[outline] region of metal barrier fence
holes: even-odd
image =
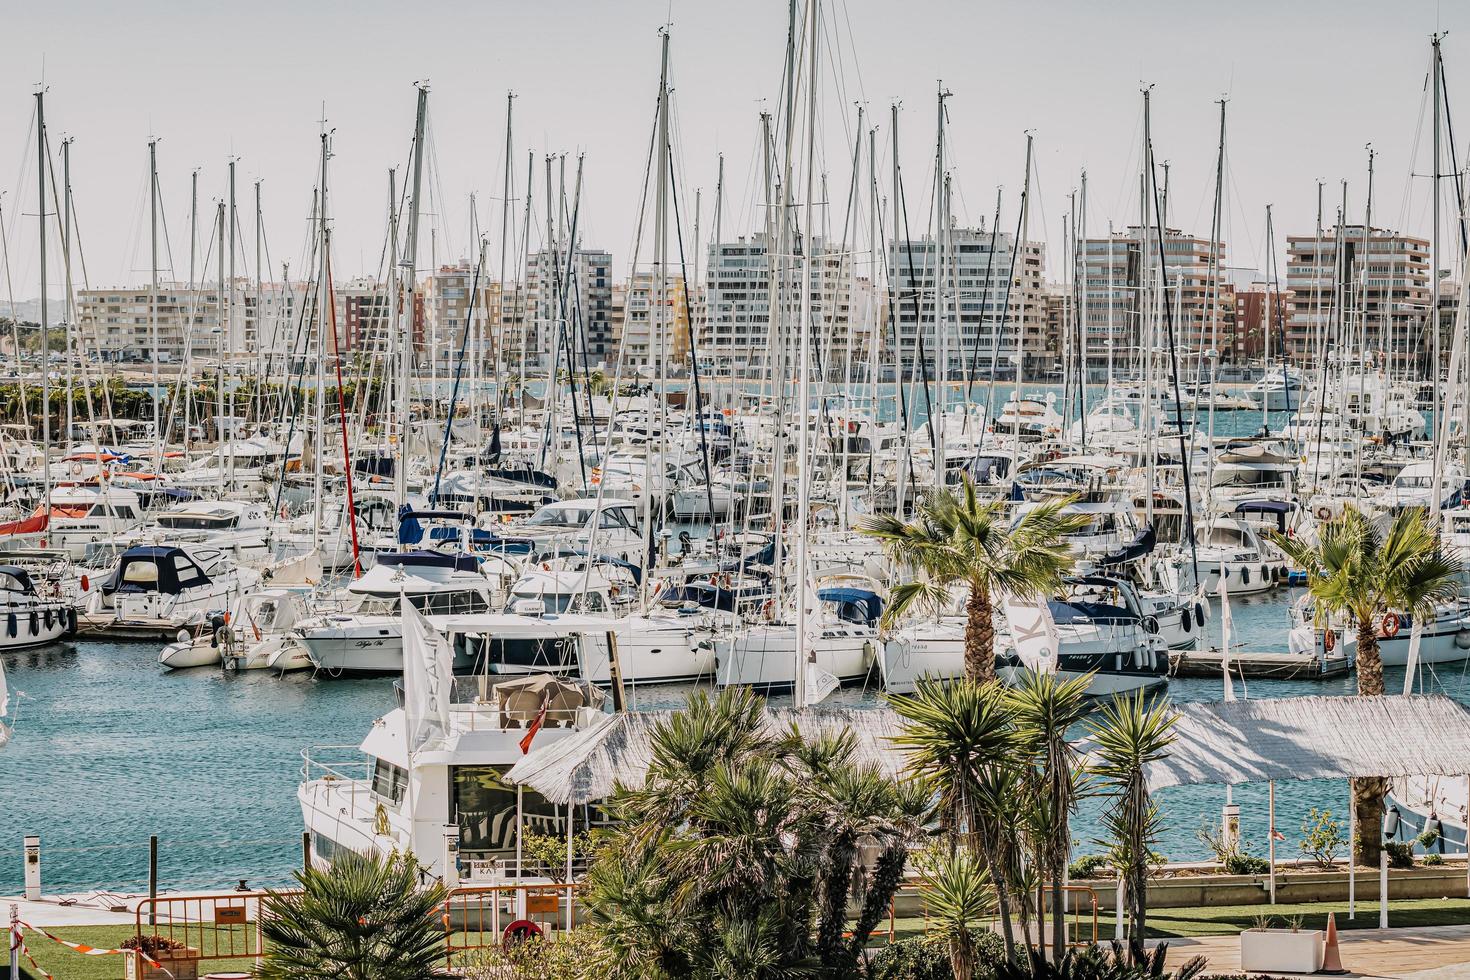
[[[184,958],[208,961],[247,960],[258,961],[263,951],[263,941],[260,930],[260,901],[267,893],[262,890],[204,895],[172,895],[143,899],[137,907],[135,919],[137,936],[155,936],[166,941],[164,945],[180,944],[187,952]],[[134,954],[132,976],[145,977],[150,975],[141,956]]]
[[[525,938],[536,936],[551,940],[574,925],[576,918],[576,902],[577,884],[540,883],[473,886],[461,886],[451,890],[442,907],[445,936],[446,965],[453,967],[456,958],[494,947],[501,947],[508,938]]]

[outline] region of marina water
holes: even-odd
[[[48,894],[109,890],[138,892],[146,887],[149,835],[160,836],[160,888],[183,891],[231,886],[243,877],[252,886],[285,884],[300,861],[302,819],[296,796],[303,747],[342,744],[338,759],[358,759],[356,747],[373,720],[395,706],[391,680],[319,680],[306,673],[276,677],[266,670],[227,674],[215,667],[169,672],[159,668],[155,644],[82,642],[7,655],[5,665],[15,700],[15,737],[0,758],[0,894],[16,894],[22,889],[22,837],[33,833],[42,836],[44,887]],[[1159,794],[1165,818],[1160,852],[1173,861],[1209,858],[1196,833],[1204,818],[1218,824],[1224,787],[1177,788]],[[1348,793],[1345,781],[1305,781],[1277,786],[1278,859],[1296,857],[1302,819],[1310,806],[1330,809],[1346,823]],[[1255,651],[1285,651],[1288,605],[1299,589],[1232,599],[1236,648]],[[1267,786],[1239,786],[1234,794],[1251,854],[1267,852]],[[1328,681],[1250,681],[1250,698],[1355,693],[1352,675]],[[1421,688],[1470,703],[1470,661],[1425,669]],[[1096,853],[1098,800],[1087,800],[1073,826],[1074,854]],[[1223,690],[1219,679],[1172,679],[1168,691],[1177,700],[1219,700]],[[630,691],[630,703],[639,708],[678,708],[690,688],[658,687]],[[1253,434],[1260,426],[1259,411],[1217,415],[1216,436]],[[880,704],[874,689],[847,688],[831,696],[834,703]],[[1403,670],[1389,668],[1386,679],[1390,693],[1403,691]],[[1212,644],[1219,644],[1218,609],[1208,625]],[[1285,413],[1273,413],[1272,429],[1284,422]]]

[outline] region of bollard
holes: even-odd
[[[39,901],[42,896],[41,865],[41,852],[40,839],[38,835],[27,835],[24,839],[24,864],[25,898],[29,901]]]
[[[1389,928],[1388,890],[1388,855],[1386,851],[1380,851],[1380,860],[1379,890],[1380,920],[1379,928],[1384,929]]]

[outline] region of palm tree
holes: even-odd
[[[255,975],[263,980],[432,980],[443,963],[443,930],[439,916],[446,894],[441,884],[419,887],[417,864],[409,857],[396,855],[385,859],[345,851],[335,857],[329,871],[310,869],[295,874],[303,889],[298,893],[270,892],[262,901],[260,928],[266,948]]]
[[[1063,681],[1056,674],[1027,672],[1018,688],[1007,693],[1015,713],[1020,748],[1029,765],[1027,774],[1034,787],[1032,798],[1037,817],[1032,828],[1033,843],[1043,880],[1050,881],[1052,921],[1052,954],[1057,961],[1066,951],[1063,879],[1071,848],[1070,817],[1075,810],[1086,772],[1076,750],[1068,740],[1069,731],[1082,720],[1090,709],[1085,696],[1091,677],[1085,676]],[[1045,923],[1044,911],[1038,909],[1039,922]]]
[[[937,612],[950,604],[954,586],[967,586],[965,642],[966,677],[983,681],[994,679],[993,596],[999,591],[1024,599],[1058,586],[1075,561],[1061,538],[1084,527],[1086,517],[1064,512],[1071,498],[1052,499],[1026,511],[1013,525],[1006,522],[1004,502],[979,500],[973,481],[966,476],[959,492],[936,492],[923,501],[913,522],[903,522],[896,514],[862,518],[858,530],[881,541],[894,559],[914,569],[918,577],[894,588],[882,624],[890,626],[916,607]]]
[[[1107,705],[1089,722],[1093,761],[1091,770],[1114,801],[1102,818],[1108,836],[1100,843],[1110,850],[1113,862],[1125,884],[1130,914],[1130,937],[1140,942],[1145,938],[1148,870],[1160,823],[1158,807],[1151,798],[1145,775],[1145,766],[1163,757],[1176,737],[1173,730],[1177,716],[1164,699],[1151,699],[1141,690],[1133,696],[1119,696]]]
[[[1344,615],[1352,619],[1357,633],[1356,669],[1359,695],[1378,696],[1385,694],[1382,660],[1378,648],[1378,622],[1389,611],[1405,612],[1415,617],[1432,616],[1438,604],[1456,599],[1463,565],[1459,558],[1440,551],[1436,533],[1419,509],[1403,509],[1390,520],[1374,520],[1350,505],[1340,516],[1320,526],[1316,544],[1272,533],[1272,539],[1307,576],[1307,588],[1315,603],[1319,623],[1334,615]],[[1352,780],[1353,798],[1359,837],[1354,843],[1356,861],[1370,865],[1378,865],[1387,780],[1380,776]]]
[[[981,852],[990,871],[1008,958],[1015,956],[1009,890],[1006,871],[1011,856],[1003,838],[1014,830],[1003,821],[991,819],[998,801],[987,798],[987,788],[1004,782],[1002,774],[1015,767],[1015,733],[1008,704],[999,686],[965,678],[948,684],[922,677],[911,695],[889,695],[890,706],[906,723],[902,732],[893,738],[894,744],[908,752],[907,770],[925,780],[937,795],[941,820],[950,834]]]
[[[978,964],[973,932],[995,912],[997,891],[991,887],[991,877],[972,852],[964,848],[951,853],[936,851],[920,864],[921,879],[925,887],[926,914],[944,938],[948,947],[951,972],[955,978],[970,978],[975,976]]]

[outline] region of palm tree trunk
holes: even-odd
[[[991,834],[977,827],[976,814],[971,813],[970,826],[978,831],[979,842],[989,868],[997,902],[997,910],[1001,921],[1003,938],[1007,961],[1015,962],[1015,944],[1011,919],[1010,897],[1007,880],[1007,872],[1000,854],[1000,850],[991,839]]]
[[[1357,827],[1357,839],[1352,842],[1355,860],[1361,865],[1377,868],[1382,850],[1382,825],[1384,814],[1384,799],[1389,787],[1387,779],[1380,777],[1363,777],[1351,781],[1351,792]],[[1359,696],[1382,696],[1385,692],[1382,660],[1378,648],[1376,625],[1373,620],[1360,618],[1357,625],[1357,641],[1356,664]]]
[[[965,630],[965,671],[967,679],[983,683],[995,680],[994,631],[991,597],[987,587],[972,583],[966,605],[967,619]]]

